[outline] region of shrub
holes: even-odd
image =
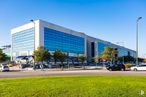
[[[123,65],[125,65],[125,68],[129,68],[133,66],[133,64],[129,63]]]

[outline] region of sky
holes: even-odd
[[[139,56],[142,57],[146,57],[146,43],[145,45],[146,39],[146,0],[0,0],[0,46],[8,44],[10,44],[10,30],[15,27],[22,25],[29,22],[32,18],[33,19],[35,20],[40,19],[53,23],[72,29],[76,31],[83,32],[88,35],[104,40],[117,44],[115,43],[120,42],[124,42],[124,44],[121,43],[120,45],[123,45],[128,48],[135,50],[136,48],[136,20],[140,15],[142,18],[139,22]]]

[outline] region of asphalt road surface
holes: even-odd
[[[9,72],[0,72],[0,78],[9,78],[24,77],[39,76],[146,76],[146,71],[115,71],[99,70],[67,70],[63,71],[59,70],[45,70],[43,71],[39,70],[33,71],[35,70],[22,70],[24,71],[18,70],[13,70]]]

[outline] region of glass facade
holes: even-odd
[[[127,56],[128,54],[128,50],[127,50],[124,48],[118,48],[119,54],[117,54],[121,57],[122,56]]]
[[[101,55],[105,48],[109,46],[110,45],[100,42],[97,43],[98,50],[97,55]]]
[[[19,32],[12,34],[12,48],[13,52],[22,51],[33,51],[34,49],[34,28],[30,28],[32,29],[29,29]]]
[[[133,57],[136,56],[136,52],[128,50],[128,49],[120,47],[117,47],[118,53],[118,57],[127,56],[129,55]],[[101,55],[105,48],[109,46],[113,47],[111,46],[113,45],[102,43],[103,42],[98,42],[97,45],[98,48],[97,55]]]
[[[58,31],[48,28],[44,28],[44,47],[51,51],[60,50],[62,50],[64,52],[73,53],[80,54],[84,54],[85,46],[85,42],[84,38],[77,36],[73,35]]]

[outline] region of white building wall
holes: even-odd
[[[37,20],[35,22],[35,51],[40,45],[41,47],[41,39],[40,36],[41,38],[40,26],[40,22],[41,21]]]
[[[36,29],[34,30],[35,32],[35,49],[37,49],[38,45],[39,47],[41,43],[40,34],[40,27],[39,20],[33,21],[35,22],[35,28],[34,26],[34,23],[31,22],[21,26],[15,28],[11,30],[11,35],[15,33],[18,33],[25,30],[33,28],[33,27]]]
[[[15,28],[11,30],[11,37],[12,39],[12,34],[21,32],[22,31],[33,28],[34,27],[35,28],[34,31],[35,31],[34,34],[35,38],[33,39],[35,39],[34,43],[35,41],[34,45],[35,43],[35,48],[36,50],[39,45],[40,47],[40,26],[39,28],[40,24],[39,26],[39,20],[33,21],[35,22],[35,26],[34,23],[31,22],[21,26]],[[17,57],[15,56],[28,55],[32,55],[33,53],[33,51],[24,51],[12,52],[13,51],[11,47],[11,60],[12,60],[12,56]],[[11,38],[11,45],[13,45],[12,40]]]

